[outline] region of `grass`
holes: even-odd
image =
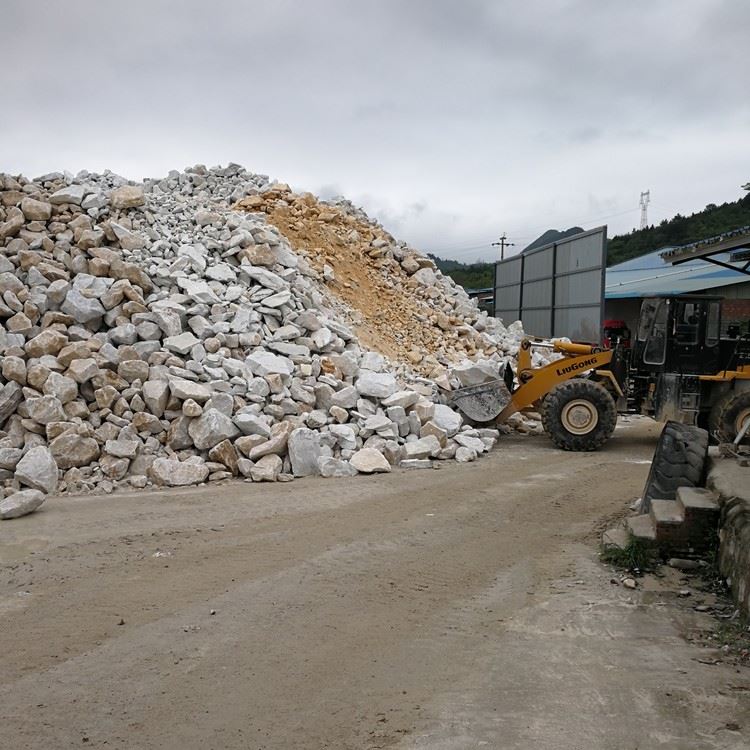
[[[642,572],[652,570],[658,562],[657,557],[652,545],[632,537],[624,548],[611,545],[602,545],[600,553],[602,561],[615,567],[632,572]]]

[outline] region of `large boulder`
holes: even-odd
[[[8,447],[0,448],[0,470],[10,471],[14,471],[23,456],[23,450],[19,448]]]
[[[15,413],[16,409],[23,399],[23,391],[21,386],[16,382],[10,382],[0,387],[0,429],[10,416]]]
[[[286,452],[289,436],[294,427],[290,421],[283,421],[274,425],[271,429],[271,435],[268,440],[250,449],[247,453],[249,459],[255,461],[263,456],[272,454],[281,455]],[[261,436],[248,436],[243,440],[256,438]]]
[[[31,489],[16,492],[0,501],[0,519],[6,520],[20,517],[32,513],[42,505],[46,498],[45,494],[38,490]]]
[[[252,413],[238,413],[233,416],[233,421],[244,435],[260,435],[267,438],[270,437],[270,427],[265,419]]]
[[[45,355],[55,355],[62,350],[68,342],[68,337],[64,334],[57,330],[51,329],[46,329],[26,343],[25,350],[29,357],[35,358],[39,358]]]
[[[188,427],[188,432],[196,448],[200,450],[208,450],[225,440],[230,440],[238,436],[240,432],[230,417],[216,409],[210,408],[204,410],[201,416],[193,420]]]
[[[183,356],[189,353],[194,346],[200,342],[191,332],[184,332],[178,335],[165,338],[163,342],[163,346],[170,351]]]
[[[167,458],[157,458],[152,464],[149,471],[149,475],[155,484],[172,487],[198,484],[206,481],[209,475],[209,469],[203,461],[186,461],[182,462]]]
[[[298,428],[291,432],[288,442],[288,451],[294,476],[299,477],[319,474],[318,459],[321,455],[320,433],[307,428]]]
[[[123,209],[134,208],[145,205],[145,198],[144,191],[142,186],[124,185],[113,190],[110,194],[110,201],[113,208],[118,209]]]
[[[49,198],[50,203],[55,204],[69,204],[80,205],[86,193],[85,188],[81,185],[71,185],[62,188],[53,193]]]
[[[398,391],[384,399],[382,405],[387,408],[397,406],[407,409],[416,404],[420,397],[419,392],[408,390],[401,390],[403,391]]]
[[[172,395],[181,400],[191,399],[197,403],[201,404],[208,400],[212,394],[212,390],[209,386],[178,377],[170,378],[168,385]]]
[[[46,222],[51,218],[52,212],[52,205],[45,201],[40,201],[27,196],[22,199],[21,204],[21,209],[27,221],[41,221]]]
[[[48,494],[53,494],[57,491],[58,477],[58,466],[50,450],[45,446],[36,446],[28,451],[17,464],[15,470],[15,480],[21,484]]]
[[[119,439],[105,441],[104,449],[107,454],[114,457],[131,459],[135,457],[141,442],[135,440]]]
[[[223,464],[236,477],[238,473],[238,463],[239,457],[233,444],[229,439],[225,439],[209,450],[209,460]]]
[[[354,453],[350,460],[350,464],[359,472],[364,474],[381,473],[386,473],[391,471],[391,466],[383,454],[379,451],[373,448],[364,448]]]
[[[452,368],[451,372],[459,381],[462,386],[467,387],[477,385],[499,379],[499,368],[497,363],[493,363],[487,360],[483,360],[473,361],[467,360]]]
[[[70,316],[78,323],[85,324],[100,320],[105,315],[105,310],[99,300],[93,297],[84,296],[79,289],[71,288],[66,295],[65,300],[61,306],[61,311]]]
[[[382,373],[364,370],[360,370],[359,376],[356,382],[356,389],[361,395],[380,399],[384,399],[394,394],[398,391],[398,385],[394,376],[388,373]]]
[[[432,420],[438,427],[446,432],[448,437],[454,436],[461,428],[463,420],[460,414],[446,405],[440,404],[434,404],[434,413]]]
[[[164,380],[148,380],[143,383],[141,394],[146,405],[149,409],[156,417],[161,418],[163,415],[168,403],[170,392],[170,386],[168,382]]]
[[[349,462],[344,460],[331,457],[320,457],[318,460],[318,468],[320,475],[326,478],[355,476],[358,472],[356,468]]]
[[[81,436],[74,432],[66,432],[54,439],[49,446],[51,452],[59,468],[65,470],[76,467],[86,466],[99,458],[100,450],[98,442],[93,438]]]
[[[246,359],[246,363],[249,367],[252,373],[257,376],[263,376],[275,374],[284,375],[291,375],[294,371],[294,363],[289,359],[285,357],[276,355],[268,351],[260,350],[249,355]]]
[[[415,441],[406,443],[404,447],[404,453],[405,459],[425,459],[431,457],[437,456],[441,449],[441,445],[439,439],[434,435],[428,435]]]
[[[53,422],[65,421],[67,417],[63,409],[63,405],[57,397],[50,395],[46,395],[41,397],[33,398],[27,401],[25,405],[28,410],[30,418],[42,425],[46,425]]]
[[[44,383],[43,389],[44,395],[56,397],[63,405],[76,399],[78,395],[78,384],[74,379],[60,374],[56,372],[51,372]]]
[[[276,481],[283,467],[283,460],[277,455],[273,454],[269,454],[262,457],[250,468],[249,475],[252,480],[257,482],[264,481]]]

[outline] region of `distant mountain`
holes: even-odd
[[[566,238],[584,231],[581,227],[572,227],[563,231],[552,229],[546,231],[530,244],[524,248],[522,252],[527,252],[534,249]]]
[[[610,266],[668,246],[677,246],[720,235],[742,227],[750,227],[750,193],[735,201],[718,205],[710,204],[703,210],[685,217],[679,214],[670,219],[644,229],[613,237],[608,240],[608,253],[607,262]],[[478,263],[466,264],[452,260],[445,260],[430,254],[437,267],[467,289],[490,288],[494,282],[494,263]],[[533,249],[584,231],[579,227],[572,227],[564,231],[549,229],[521,251],[527,252]]]
[[[464,263],[449,259],[443,259],[429,252],[427,256],[432,259],[441,272],[451,277],[466,289],[481,289],[493,287],[494,282],[494,263],[486,262]],[[552,229],[548,230],[528,246],[524,248],[522,252],[526,252],[530,250],[584,231],[578,227],[573,227],[563,231]]]

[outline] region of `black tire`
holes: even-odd
[[[750,416],[750,390],[740,391],[733,391],[720,398],[712,409],[711,430],[719,442],[733,442],[747,417]],[[750,442],[750,432],[749,430],[742,442]]]
[[[712,406],[708,415],[708,423],[706,427],[709,433],[709,439],[714,443],[717,439],[717,435],[719,427],[719,419],[721,412],[725,406],[725,402],[734,396],[733,392],[722,394]]]
[[[677,488],[684,486],[698,487],[703,485],[709,440],[708,432],[700,427],[669,421],[665,426],[658,441],[643,494],[641,513],[647,513],[650,509],[651,501],[655,499],[675,500]]]
[[[541,406],[541,414],[543,427],[556,446],[564,450],[577,451],[591,451],[599,449],[611,436],[615,428],[617,417],[616,405],[611,395],[602,385],[590,380],[575,378],[559,384],[549,391]],[[588,422],[581,420],[578,431],[574,427],[571,412],[576,406],[580,407],[578,411],[585,417],[588,409]]]

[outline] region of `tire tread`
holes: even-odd
[[[617,419],[616,405],[608,390],[601,385],[593,381],[580,378],[575,378],[561,383],[550,390],[543,402],[541,410],[542,423],[545,431],[558,448],[571,451],[594,451],[602,447],[613,433]],[[586,398],[596,405],[599,416],[599,422],[592,432],[586,435],[574,435],[566,430],[561,423],[560,415],[565,404],[569,401],[578,398]]]
[[[675,500],[677,488],[684,486],[694,487],[702,485],[704,478],[709,439],[708,432],[702,428],[670,421],[666,423],[658,441],[644,490],[641,508],[642,514],[649,511],[652,499]]]

